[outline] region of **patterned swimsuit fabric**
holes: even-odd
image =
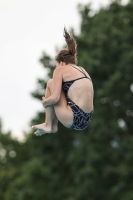
[[[62,89],[65,95],[67,102],[67,103],[71,108],[73,112],[74,117],[73,119],[73,123],[70,128],[78,130],[82,130],[86,128],[91,120],[92,119],[93,111],[94,110],[90,111],[92,112],[86,113],[77,105],[70,99],[68,95],[68,91],[72,84],[76,81],[80,79],[87,78],[91,81],[92,80],[88,77],[86,75],[82,69],[81,67],[81,70],[80,70],[73,66],[71,67],[73,67],[80,71],[80,72],[84,74],[84,77],[79,78],[74,80],[63,82],[62,83]]]

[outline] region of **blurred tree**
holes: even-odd
[[[133,171],[131,167],[133,164],[133,147],[132,143],[133,139],[133,126],[132,122],[133,112],[133,78],[132,80],[133,69],[132,65],[133,61],[133,20],[132,16],[133,6],[133,0],[125,6],[122,6],[119,2],[121,1],[115,1],[107,8],[101,9],[100,12],[91,17],[89,14],[91,9],[87,6],[79,6],[82,20],[81,25],[81,33],[77,38],[79,50],[78,53],[80,65],[85,67],[90,74],[94,83],[95,95],[95,110],[94,117],[90,125],[91,129],[91,133],[87,138],[85,134],[82,135],[82,140],[80,140],[80,148],[77,149],[80,154],[79,158],[75,157],[77,162],[73,162],[72,166],[74,166],[75,172],[79,176],[75,178],[76,192],[76,199],[109,199],[113,200],[120,199],[133,199],[133,193],[131,188],[133,187]],[[83,165],[75,168],[75,165],[78,161],[79,165],[82,161]],[[82,186],[81,183],[85,183]]]
[[[5,200],[22,200],[24,199],[57,200],[61,199],[66,200],[105,200],[109,199],[114,200],[132,200],[133,196],[133,171],[132,167],[133,163],[133,133],[133,127],[132,123],[133,111],[133,81],[132,79],[133,69],[132,65],[133,61],[133,20],[132,16],[133,6],[133,0],[131,0],[128,4],[123,6],[119,1],[114,1],[106,8],[102,8],[92,16],[89,4],[85,6],[79,5],[79,11],[82,19],[80,29],[80,35],[75,35],[78,45],[78,53],[79,65],[84,67],[88,72],[92,78],[95,92],[95,98],[94,100],[95,110],[93,118],[88,128],[80,132],[67,129],[60,124],[58,133],[54,134],[46,134],[39,138],[34,136],[32,131],[27,137],[25,145],[28,160],[25,160],[19,174],[11,184],[5,196]],[[55,65],[54,60],[44,53],[40,60],[43,65],[48,71],[48,76],[38,80],[38,85],[37,90],[31,95],[40,100],[45,91],[46,82],[52,75]],[[39,112],[30,123],[33,124],[42,123],[45,117],[43,112]]]
[[[24,163],[29,159],[27,150],[26,149],[26,145],[25,143],[21,143],[15,139],[11,137],[11,131],[5,132],[2,130],[2,123],[0,119],[0,199],[4,200],[5,199],[5,195],[9,189],[12,183],[20,174],[20,169],[23,164]]]

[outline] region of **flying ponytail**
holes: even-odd
[[[70,35],[67,31],[65,27],[64,29],[64,33],[65,41],[66,41],[69,53],[74,56],[76,54],[77,46],[77,45],[73,37],[71,36]]]
[[[58,63],[61,62],[61,61],[66,63],[67,64],[71,63],[72,64],[77,64],[77,56],[76,58],[77,52],[77,46],[76,42],[72,36],[70,36],[70,35],[67,31],[65,27],[64,29],[64,34],[65,40],[67,44],[67,48],[66,48],[62,50],[57,54],[56,58],[55,58]]]

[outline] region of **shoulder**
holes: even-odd
[[[63,70],[62,67],[59,67],[55,68],[55,69],[53,73],[53,78],[57,78],[58,79],[62,78],[63,74]]]
[[[66,68],[64,67],[56,67],[53,73],[53,74],[57,74],[62,75],[66,72]]]
[[[62,67],[56,67],[54,71],[54,73],[62,73],[63,71]]]

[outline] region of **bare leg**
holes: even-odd
[[[56,115],[57,114],[55,114],[52,125],[52,133],[54,133],[58,131],[58,119]]]
[[[55,113],[54,108],[53,106],[48,106],[50,107],[45,108],[45,114],[46,112],[45,116],[46,115],[45,123],[47,121],[48,122],[52,120],[52,128],[52,132],[57,132],[58,126],[57,128],[58,121],[57,117]],[[51,94],[52,89],[53,85],[52,86],[53,82],[51,79],[50,79],[47,85],[46,92],[45,93],[45,97],[48,98]],[[54,112],[51,114],[54,116],[49,117],[51,116],[49,114],[52,112],[50,111]],[[52,117],[52,119],[51,118]]]
[[[54,110],[54,106],[49,106],[46,108],[45,109],[46,116],[45,123],[44,123],[37,125],[31,127],[36,129],[38,130],[34,133],[37,135],[40,136],[43,134],[48,133],[54,132],[53,133],[57,132],[58,128],[57,126],[58,120],[57,118]],[[50,79],[47,84],[47,86],[45,96],[47,99],[51,94],[51,93],[53,85],[52,86],[53,82],[51,79]]]

